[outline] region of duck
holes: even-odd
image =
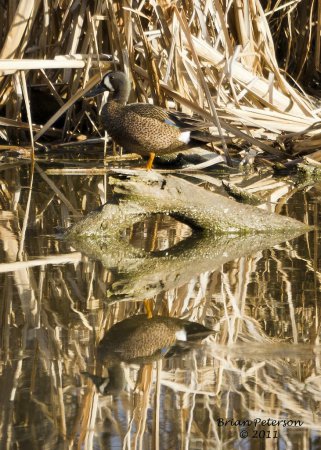
[[[168,110],[156,105],[145,103],[127,103],[130,95],[131,85],[126,74],[121,71],[113,71],[106,74],[98,85],[97,85],[83,96],[88,97],[94,97],[104,92],[109,92],[108,100],[102,109],[100,117],[102,124],[111,138],[127,152],[133,152],[145,157],[149,157],[146,167],[147,171],[151,169],[156,155],[160,156],[165,154],[174,153],[201,146],[217,139],[212,134],[199,130],[209,125],[202,122],[202,127],[200,122],[182,113]]]
[[[193,349],[193,345],[197,344],[210,335],[214,334],[213,330],[198,323],[182,319],[163,316],[156,316],[150,317],[144,313],[126,318],[112,326],[98,344],[97,353],[97,359],[98,367],[107,369],[107,376],[100,376],[87,371],[80,372],[84,376],[90,379],[96,387],[97,392],[103,396],[107,395],[118,396],[126,387],[128,383],[128,366],[134,365],[142,367],[163,358],[169,358],[187,353]]]
[[[97,356],[102,363],[107,362],[108,365],[123,363],[130,364],[143,364],[151,362],[164,357],[169,357],[181,352],[188,351],[193,342],[201,341],[208,336],[214,333],[213,329],[208,328],[201,324],[183,319],[164,316],[155,316],[151,318],[144,314],[140,314],[125,319],[112,326],[105,335],[98,345]]]

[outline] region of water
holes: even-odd
[[[56,188],[56,192],[39,173],[35,172],[27,229],[23,240],[23,226],[29,191],[29,175],[28,164],[1,171],[0,212],[1,263],[0,268],[1,352],[0,357],[1,449],[65,449],[69,448],[124,449],[317,449],[321,448],[320,405],[321,398],[320,335],[320,283],[319,230],[315,229],[297,238],[226,263],[216,268],[187,265],[179,282],[173,268],[171,290],[155,289],[151,305],[154,315],[184,318],[201,323],[214,330],[214,335],[170,357],[159,358],[134,366],[124,367],[125,385],[116,395],[100,395],[90,376],[82,373],[93,374],[100,363],[97,359],[97,345],[112,325],[145,310],[143,298],[134,297],[138,289],[157,283],[147,270],[130,279],[126,273],[80,253],[59,237],[59,227],[66,227],[102,203],[109,193],[105,175],[48,175]],[[137,248],[152,251],[167,249],[190,236],[190,228],[170,218],[158,215],[127,230],[124,238]],[[277,198],[280,211],[314,226],[320,222],[320,184],[288,196],[285,185],[274,189],[272,180],[269,199]],[[109,372],[103,366],[102,379]]]

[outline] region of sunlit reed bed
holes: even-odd
[[[82,95],[108,70],[118,68],[130,74],[134,83],[134,93],[131,100],[150,101],[165,106],[169,100],[174,100],[176,108],[191,114],[196,114],[212,124],[212,132],[221,138],[214,150],[227,155],[229,150],[225,140],[230,136],[238,149],[246,142],[270,155],[282,157],[285,147],[272,145],[281,135],[290,155],[304,135],[305,140],[304,152],[308,153],[311,144],[310,137],[319,134],[318,130],[310,127],[319,121],[319,112],[315,102],[301,90],[294,87],[278,64],[275,52],[275,42],[279,57],[285,51],[286,68],[300,66],[300,70],[292,69],[296,77],[305,75],[311,86],[313,75],[308,77],[308,55],[314,51],[314,65],[318,67],[317,51],[320,39],[298,59],[298,54],[289,50],[301,45],[298,37],[293,37],[280,49],[279,40],[284,34],[277,25],[278,21],[283,24],[285,15],[294,22],[304,5],[254,1],[239,9],[236,0],[228,3],[212,2],[183,3],[180,7],[164,2],[129,4],[99,0],[94,7],[85,3],[66,4],[61,1],[46,5],[36,0],[29,2],[20,2],[17,10],[12,3],[4,8],[0,60],[0,96],[3,107],[0,121],[4,142],[22,142],[32,144],[32,134],[36,143],[48,139],[51,128],[58,118],[66,114],[65,123],[60,132],[59,141],[69,141],[84,133],[90,136],[94,130],[91,124],[98,123],[95,111],[83,102],[78,106]],[[38,105],[33,103],[29,112],[30,91],[26,88],[37,85],[56,100],[56,109],[48,112],[41,129],[33,128],[33,113]],[[24,120],[29,123],[29,136],[11,128],[20,121],[22,108],[26,111]],[[302,30],[307,26],[320,28],[319,20],[315,26],[311,18],[316,13],[315,4],[306,23],[299,23]],[[302,134],[290,136],[293,131]]]

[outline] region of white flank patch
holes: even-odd
[[[186,330],[182,329],[178,331],[177,331],[175,335],[176,335],[176,339],[182,341],[187,341],[187,335]]]
[[[178,140],[186,144],[188,144],[190,141],[190,137],[191,131],[184,131],[186,132],[182,132],[179,137]]]
[[[114,91],[114,89],[110,81],[108,76],[107,75],[104,79],[104,83],[108,90],[110,91]]]

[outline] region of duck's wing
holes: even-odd
[[[151,118],[155,119],[159,121],[183,130],[200,130],[206,128],[208,128],[214,124],[206,122],[201,118],[197,116],[190,116],[184,113],[178,111],[172,110],[167,110],[161,107],[154,105],[146,103],[134,103],[126,106],[126,110],[131,111],[135,113],[142,117]]]
[[[129,104],[125,106],[126,111],[135,113],[139,116],[146,118],[151,118],[167,123],[167,121],[172,121],[168,124],[176,125],[169,117],[168,111],[161,107],[154,105],[146,103],[132,103],[134,104]]]
[[[200,116],[195,115],[191,116],[187,114],[178,111],[170,110],[172,111],[168,111],[168,118],[178,127],[182,129],[189,130],[201,130],[213,126],[213,123],[204,121]]]

